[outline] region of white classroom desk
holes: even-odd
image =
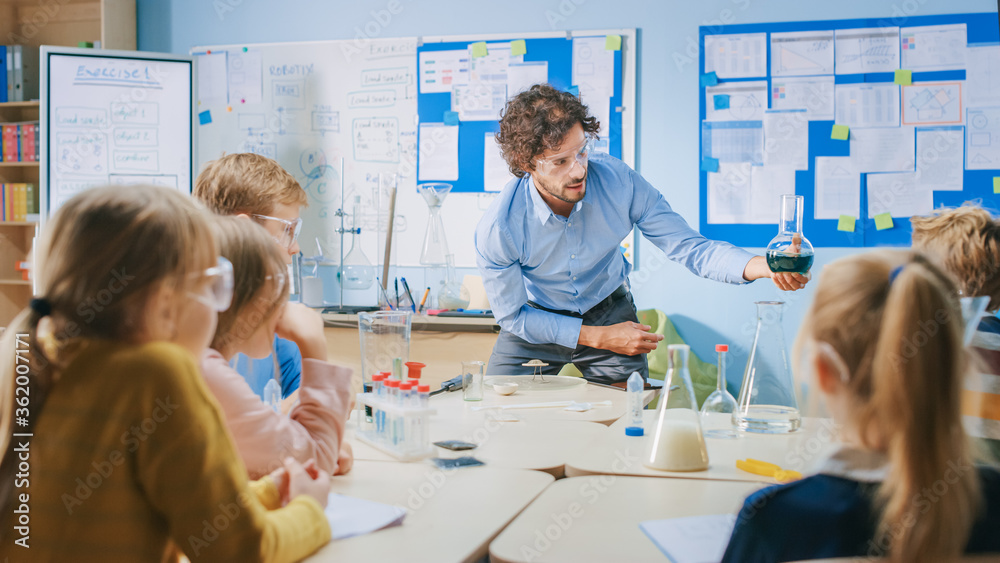
[[[564,476],[566,461],[577,452],[584,450],[602,438],[610,429],[605,425],[589,422],[573,422],[549,420],[532,420],[510,421],[491,419],[480,422],[434,417],[430,423],[430,441],[460,440],[478,444],[477,449],[462,451],[453,451],[434,446],[434,456],[448,458],[472,456],[492,467],[544,471],[558,478]],[[355,438],[354,431],[355,426],[353,417],[345,434],[345,439],[350,441],[356,460],[395,461],[393,457]],[[357,415],[356,409],[352,417]]]
[[[452,562],[475,561],[486,555],[489,542],[526,506],[554,480],[552,476],[542,472],[496,468],[486,466],[443,471],[429,464],[419,463],[410,464],[358,461],[348,475],[333,477],[331,491],[336,493],[404,507],[409,512],[401,525],[358,537],[332,541],[307,560],[311,562],[371,561]]]
[[[790,469],[805,473],[836,445],[836,435],[832,419],[816,418],[804,418],[802,428],[793,433],[780,435],[770,434],[742,433],[742,437],[737,439],[706,439],[709,457],[709,470],[693,472],[667,472],[647,468],[642,463],[647,444],[654,432],[657,410],[645,410],[644,415],[645,436],[639,437],[625,436],[626,421],[622,420],[609,427],[610,432],[604,435],[600,441],[570,457],[566,466],[566,475],[571,477],[600,474],[730,481],[756,481],[774,484],[773,478],[756,475],[737,469],[735,463],[737,459],[752,458],[776,464],[785,469]],[[728,425],[729,415],[713,415],[706,429]]]
[[[603,475],[563,479],[551,485],[508,526],[489,546],[492,563],[539,562],[548,563],[563,562],[568,563],[617,561],[662,563],[669,560],[639,528],[640,521],[738,512],[746,496],[761,487],[762,483],[681,480]]]

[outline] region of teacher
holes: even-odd
[[[547,85],[536,85],[507,101],[496,138],[514,178],[506,185],[480,221],[475,234],[477,261],[494,315],[501,328],[489,362],[488,374],[531,374],[533,368],[520,365],[535,358],[550,364],[543,373],[554,374],[571,361],[589,381],[621,385],[634,370],[647,377],[646,353],[655,349],[662,336],[649,332],[651,327],[639,324],[628,283],[631,266],[620,251],[620,243],[634,227],[672,259],[702,277],[735,284],[770,277],[781,290],[795,290],[806,286],[808,275],[771,272],[762,256],[755,256],[730,244],[706,239],[669,206],[662,194],[620,159],[591,150],[600,125],[578,98]]]

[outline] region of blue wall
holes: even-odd
[[[698,214],[698,27],[728,24],[851,18],[895,18],[894,23],[905,26],[907,16],[997,11],[995,0],[841,0],[834,2],[791,0],[617,0],[609,3],[596,0],[512,0],[502,3],[473,3],[450,0],[397,0],[403,9],[382,27],[380,37],[639,27],[638,63],[638,171],[663,192],[675,209],[697,228]],[[390,2],[386,0],[324,1],[317,0],[138,0],[138,42],[141,50],[187,53],[194,45],[346,39],[355,38]],[[783,299],[789,303],[785,316],[786,339],[792,340],[811,298],[811,289],[783,295],[766,279],[747,286],[728,286],[697,278],[675,264],[666,262],[658,249],[644,240],[639,248],[642,269],[633,275],[634,291],[639,308],[658,308],[668,313],[702,359],[712,361],[715,342],[729,342],[735,352],[729,380],[738,385],[754,326],[754,300]],[[818,250],[815,274],[831,261],[858,251],[826,248]],[[414,281],[422,278],[423,271],[402,272]],[[434,273],[427,273],[426,285],[434,285]]]

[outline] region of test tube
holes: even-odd
[[[644,385],[642,377],[638,372],[633,372],[627,381],[626,385],[629,422],[625,430],[626,436],[643,436],[644,432],[643,425],[643,399],[642,394]]]
[[[386,376],[380,373],[372,376],[372,380],[371,391],[372,395],[377,401],[381,401],[383,397],[383,383]],[[381,411],[377,409],[373,409],[369,406],[366,406],[366,422],[370,423],[374,422],[376,427],[377,432],[379,429],[379,419]]]
[[[419,449],[425,449],[429,442],[429,418],[424,415],[420,415],[415,419],[417,422],[417,437]],[[417,387],[417,399],[419,408],[425,409],[429,407],[430,385],[421,385]]]
[[[401,440],[404,450],[409,450],[413,439],[413,429],[412,425],[413,421],[412,417],[404,417],[402,419],[402,426],[401,430],[402,435]],[[415,394],[413,390],[414,386],[412,383],[407,382],[400,384],[401,394],[401,406],[408,409],[412,407],[413,395]]]
[[[384,424],[383,441],[389,445],[395,445],[397,440],[396,429],[396,422],[397,414],[386,414]],[[389,405],[398,405],[399,380],[390,379],[385,382],[387,390],[386,403]]]

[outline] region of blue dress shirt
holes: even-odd
[[[620,244],[635,226],[669,257],[699,276],[730,283],[744,283],[743,270],[753,255],[728,243],[708,240],[689,226],[681,216],[673,211],[660,192],[619,159],[602,153],[590,155],[584,196],[567,218],[554,214],[538,193],[529,175],[510,180],[482,218],[475,233],[477,261],[494,316],[504,330],[534,344],[554,343],[569,348],[577,347],[582,320],[536,309],[526,304],[528,300],[550,309],[584,313],[608,296],[627,279],[632,267],[620,251]]]

